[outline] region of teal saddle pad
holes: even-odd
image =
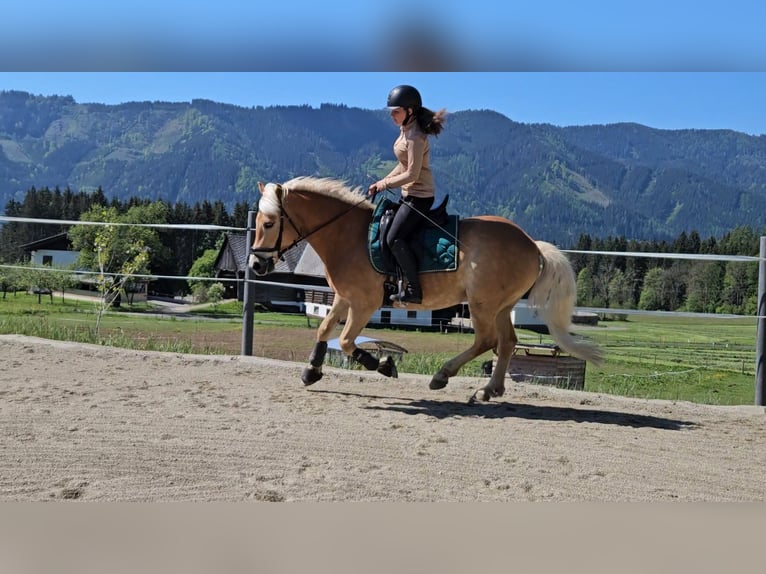
[[[434,272],[455,271],[458,265],[457,254],[457,245],[459,217],[455,215],[448,215],[446,224],[438,226],[430,224],[415,233],[410,243],[413,248],[419,267],[419,273]],[[395,269],[388,266],[381,248],[383,237],[381,237],[381,220],[387,209],[396,209],[396,202],[386,198],[382,198],[375,209],[368,233],[368,248],[371,264],[377,272],[385,274],[394,273]]]

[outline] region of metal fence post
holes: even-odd
[[[253,272],[248,262],[245,269],[245,273],[244,277],[245,281],[243,293],[243,326],[241,346],[241,355],[251,356],[253,353],[254,307],[254,292],[255,286],[252,282]],[[248,211],[248,218],[246,232],[246,261],[248,261],[251,247],[254,239],[254,235],[256,211]]]
[[[755,404],[759,406],[766,406],[765,378],[766,380],[766,367],[764,354],[766,353],[766,237],[762,236],[760,239],[760,253],[758,286],[757,325],[756,362],[755,391]]]

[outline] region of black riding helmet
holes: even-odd
[[[388,95],[387,103],[387,107],[392,108],[402,107],[403,108],[411,108],[415,111],[422,106],[422,100],[419,91],[410,85],[400,85],[393,88]]]

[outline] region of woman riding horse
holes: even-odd
[[[392,302],[411,303],[422,303],[422,292],[415,255],[409,244],[411,236],[423,222],[422,214],[429,212],[434,200],[434,182],[430,167],[430,148],[427,135],[439,135],[443,126],[446,111],[434,112],[423,106],[420,93],[413,86],[401,85],[392,89],[388,96],[387,103],[393,121],[401,129],[393,147],[398,163],[387,176],[369,186],[368,194],[373,196],[381,191],[401,186],[402,199],[387,236],[387,243],[407,280],[407,287],[390,297]]]

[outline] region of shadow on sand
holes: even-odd
[[[579,423],[593,423],[640,428],[653,428],[667,430],[681,430],[695,427],[697,423],[674,419],[624,412],[586,408],[578,408],[499,402],[474,403],[423,399],[413,400],[397,397],[376,396],[362,393],[347,392],[313,389],[309,392],[325,393],[391,401],[396,401],[386,405],[363,406],[362,409],[404,413],[408,415],[423,415],[440,419],[455,417],[465,417],[491,419],[513,418],[533,420],[562,421],[571,421]]]

